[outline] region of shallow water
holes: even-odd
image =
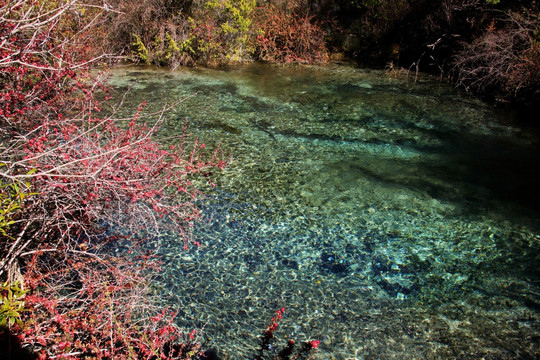
[[[179,308],[178,322],[186,328],[204,327],[206,346],[219,348],[221,358],[246,359],[253,355],[260,335],[277,309],[285,307],[287,312],[276,334],[281,343],[292,337],[298,340],[321,339],[318,359],[531,359],[540,357],[540,252],[538,134],[533,130],[510,125],[508,114],[498,113],[478,101],[458,96],[447,84],[426,76],[409,76],[343,66],[284,68],[256,64],[224,70],[185,69],[174,72],[139,67],[114,70],[110,83],[120,95],[129,89],[124,108],[132,109],[143,100],[149,101],[148,111],[160,108],[165,103],[187,98],[170,113],[161,135],[180,134],[187,117],[190,132],[211,148],[219,144],[232,158],[229,168],[214,177],[218,185],[200,203],[204,218],[193,234],[202,245],[185,251],[175,237],[158,240],[165,265],[157,284],[164,300]]]

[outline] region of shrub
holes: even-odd
[[[187,52],[191,55],[195,63],[210,66],[216,66],[230,63],[250,61],[253,50],[249,40],[251,34],[253,11],[255,7],[255,0],[211,0],[203,2],[200,6],[194,8],[191,16],[187,19],[189,26],[189,35],[181,41],[174,39],[179,45],[178,53]]]
[[[27,285],[33,292],[25,298],[30,309],[20,327],[19,341],[28,346],[43,359],[61,357],[67,359],[91,358],[98,359],[193,359],[201,352],[197,331],[186,332],[178,328],[174,323],[175,313],[159,308],[159,303],[149,295],[151,289],[148,280],[148,268],[154,266],[151,262],[139,259],[135,262],[131,262],[125,258],[113,258],[107,255],[97,256],[80,249],[63,255],[62,261],[51,262],[47,253],[36,254],[26,273]]]
[[[257,29],[255,58],[259,60],[281,63],[301,63],[305,64],[318,63],[323,63],[328,60],[328,56],[325,41],[325,34],[321,23],[317,22],[302,9],[302,3],[276,1],[263,7],[256,8],[255,25]]]
[[[123,0],[116,6],[120,14],[112,16],[110,20],[114,33],[115,42],[124,44],[122,49],[126,49],[127,42],[135,58],[149,64],[168,65],[174,68],[180,65],[196,65],[217,66],[225,64],[250,61],[254,59],[282,63],[323,63],[327,61],[326,34],[322,27],[324,25],[309,14],[308,6],[302,1],[285,2],[287,1],[263,2],[256,8],[256,0],[210,0],[188,3],[184,2],[173,9],[160,4],[166,0],[145,0],[133,4],[127,0]]]
[[[515,12],[510,12],[497,20],[493,20],[492,24],[481,34],[471,42],[463,44],[463,49],[457,53],[454,59],[454,72],[457,84],[466,89],[486,97],[494,98],[499,101],[508,101],[515,99],[530,105],[540,100],[537,90],[540,86],[540,17],[536,14],[522,14]]]
[[[106,91],[101,74],[93,77],[90,73],[91,64],[100,59],[89,57],[95,53],[93,37],[88,33],[102,9],[101,5],[83,5],[76,0],[51,2],[30,0],[0,1],[0,33],[2,41],[0,57],[0,196],[2,211],[0,259],[0,277],[17,279],[20,267],[23,271],[27,293],[24,306],[32,311],[21,317],[21,298],[2,294],[3,318],[12,326],[22,345],[29,346],[43,358],[138,358],[187,359],[196,355],[199,347],[193,334],[187,335],[174,326],[171,314],[156,315],[157,308],[151,301],[147,275],[154,266],[148,258],[134,252],[150,233],[156,237],[162,232],[175,235],[187,247],[191,224],[200,216],[192,201],[200,194],[193,184],[195,178],[208,178],[210,170],[225,166],[217,151],[206,155],[206,147],[184,134],[178,137],[177,144],[165,149],[152,138],[163,121],[162,113],[145,114],[143,102],[130,118],[103,117],[96,96],[98,91]],[[114,257],[120,244],[129,245],[129,257]],[[90,18],[79,19],[85,12]]]
[[[174,68],[180,65],[216,65],[249,60],[253,51],[250,41],[252,18],[256,0],[212,0],[197,2],[178,2],[175,7],[161,4],[167,0],[145,0],[141,2],[133,3],[127,0],[122,0],[117,6],[120,14],[110,17],[111,26],[116,29],[115,42],[123,44],[123,51],[127,48],[126,43],[130,45],[135,58],[150,64],[163,65],[168,65]]]
[[[113,11],[109,12],[107,18],[107,22],[104,24],[106,35],[103,39],[106,47],[113,53],[129,56],[133,50],[132,43],[139,42],[150,48],[152,43],[158,38],[165,39],[165,34],[168,33],[178,42],[184,34],[187,24],[187,18],[191,12],[193,0],[119,0],[111,3],[113,7]]]
[[[165,149],[151,138],[163,121],[160,115],[150,126],[143,122],[143,103],[131,119],[99,118],[100,106],[93,95],[101,85],[100,80],[91,78],[87,72],[89,62],[73,51],[73,39],[62,39],[63,34],[56,33],[58,21],[72,10],[78,2],[72,1],[47,14],[56,20],[41,21],[38,7],[14,7],[4,3],[0,13],[5,19],[1,26],[9,42],[4,46],[12,50],[11,54],[4,54],[0,64],[0,78],[4,86],[0,94],[0,104],[3,135],[0,175],[6,185],[24,181],[29,183],[40,195],[25,199],[24,209],[16,225],[10,227],[10,239],[6,242],[0,269],[0,275],[25,252],[44,248],[69,248],[83,237],[92,238],[103,229],[99,224],[122,224],[125,234],[140,235],[142,230],[156,232],[165,229],[184,235],[184,239],[188,239],[189,225],[199,216],[191,201],[199,194],[192,183],[193,177],[206,176],[212,167],[224,167],[224,162],[216,158],[217,153],[209,160],[203,160],[204,145],[180,135],[177,146]],[[25,24],[24,31],[20,31],[20,23]],[[29,0],[20,4],[31,6]]]

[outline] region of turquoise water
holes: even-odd
[[[166,114],[168,121],[159,135],[166,136],[181,133],[186,117],[189,121],[189,132],[212,148],[220,145],[231,157],[230,166],[222,173],[215,173],[216,189],[205,188],[207,196],[199,202],[204,217],[193,234],[202,245],[185,251],[175,237],[156,240],[165,264],[155,286],[163,300],[179,309],[178,323],[186,328],[203,327],[207,346],[219,348],[221,358],[248,359],[257,347],[258,339],[276,310],[284,306],[287,312],[276,334],[283,344],[289,338],[322,340],[318,359],[531,359],[540,357],[540,270],[538,132],[511,124],[508,114],[498,113],[480,101],[458,96],[452,88],[435,78],[361,69],[345,66],[286,68],[254,64],[225,70],[183,69],[175,72],[137,67],[114,69],[111,84],[119,96],[129,89],[124,109],[132,109],[143,100],[149,101],[148,111],[161,108],[165,102],[185,101]]]

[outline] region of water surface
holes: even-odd
[[[164,300],[179,308],[179,324],[187,328],[204,327],[207,346],[220,348],[223,359],[246,359],[253,355],[258,339],[276,310],[284,306],[287,312],[276,335],[283,344],[288,338],[321,340],[319,359],[531,359],[540,357],[540,269],[538,135],[534,130],[513,126],[507,116],[478,101],[458,96],[447,84],[426,76],[415,77],[343,66],[283,68],[255,64],[226,70],[184,69],[174,72],[145,68],[115,69],[111,83],[119,95],[131,88],[125,100],[128,109],[146,99],[151,109],[188,97],[167,115],[168,121],[160,135],[180,134],[187,117],[190,132],[211,148],[220,145],[233,159],[225,172],[215,175],[216,189],[206,189],[208,196],[200,202],[204,218],[193,234],[202,245],[184,252],[176,236],[158,240],[165,263],[158,285]]]

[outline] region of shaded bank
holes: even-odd
[[[448,79],[458,87],[495,103],[509,105],[520,110],[531,111],[540,101],[540,81],[539,8],[536,0],[406,0],[337,0],[256,1],[252,0],[196,1],[144,0],[133,6],[128,0],[121,0],[114,7],[121,12],[112,14],[105,30],[108,45],[112,52],[130,56],[135,60],[174,68],[181,65],[200,66],[214,66],[258,60],[276,63],[324,63],[331,59],[342,59],[346,57],[366,66],[381,68],[401,68],[432,73]]]
[[[343,31],[336,36],[336,47],[344,50],[351,57],[368,66],[398,66],[417,71],[425,71],[446,77],[459,87],[476,94],[486,100],[499,103],[509,103],[515,108],[526,107],[530,112],[540,100],[540,71],[539,25],[538,6],[536,0],[526,1],[443,0],[431,1],[420,0],[410,1],[395,0],[377,1],[338,1],[333,10]],[[318,1],[325,4],[330,12],[330,2]]]

